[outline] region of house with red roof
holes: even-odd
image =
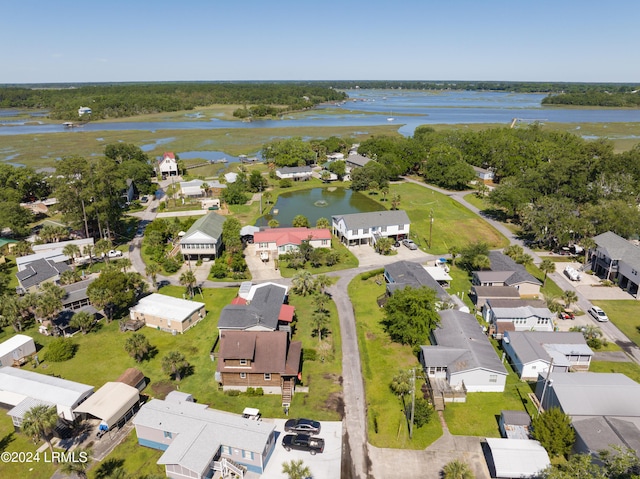
[[[256,250],[264,259],[277,258],[278,255],[297,250],[304,241],[308,241],[310,246],[316,248],[320,247],[327,248],[331,248],[331,231],[327,229],[291,227],[292,228],[272,228],[254,233],[254,244],[257,245]]]
[[[178,176],[178,167],[177,160],[173,152],[165,152],[162,157],[158,162],[158,171],[157,169],[158,176],[164,177],[171,176]]]

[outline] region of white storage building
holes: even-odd
[[[34,341],[31,337],[21,334],[17,334],[10,338],[0,344],[0,366],[12,366],[22,364],[26,358],[36,353],[36,349]]]
[[[128,419],[137,411],[140,397],[138,389],[121,382],[108,382],[75,409],[75,413],[85,413],[102,420],[101,427],[103,430],[110,429],[115,425]]]
[[[130,318],[133,320],[143,320],[147,326],[173,333],[183,333],[204,318],[206,314],[204,303],[172,297],[161,294],[154,293],[141,299],[134,307],[130,308]]]

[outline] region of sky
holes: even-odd
[[[533,2],[518,0],[368,0],[297,0],[228,1],[218,0],[149,1],[95,0],[0,0],[0,22],[3,40],[0,49],[0,83],[120,82],[137,81],[364,80],[552,81],[640,83],[640,28],[636,25],[640,14],[640,0],[540,0]]]

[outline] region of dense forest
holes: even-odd
[[[567,105],[584,106],[615,107],[617,108],[626,107],[636,108],[640,106],[640,94],[637,90],[629,91],[594,91],[565,93],[549,95],[542,100],[542,105]]]
[[[91,119],[102,119],[126,117],[144,114],[188,110],[213,104],[276,105],[280,107],[275,110],[266,108],[253,112],[256,116],[260,113],[268,115],[309,108],[326,101],[338,101],[346,98],[346,94],[316,83],[153,83],[141,84],[84,85],[61,88],[42,88],[10,87],[0,88],[0,108],[34,108],[48,110],[51,119],[73,120],[78,118],[78,108],[84,106],[92,109]]]

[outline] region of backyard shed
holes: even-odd
[[[36,349],[34,341],[31,337],[21,334],[17,334],[10,338],[0,344],[0,366],[14,366],[22,364],[26,358],[36,353]]]
[[[105,424],[107,429],[111,429],[115,425],[122,420],[132,417],[137,408],[140,399],[138,389],[121,382],[108,382],[75,409],[75,413],[83,413],[102,420],[101,426]]]
[[[491,477],[508,479],[515,478],[536,477],[539,473],[550,465],[550,460],[547,452],[538,441],[523,439],[513,439],[487,438],[486,440],[490,450],[491,459],[487,461],[491,473]]]

